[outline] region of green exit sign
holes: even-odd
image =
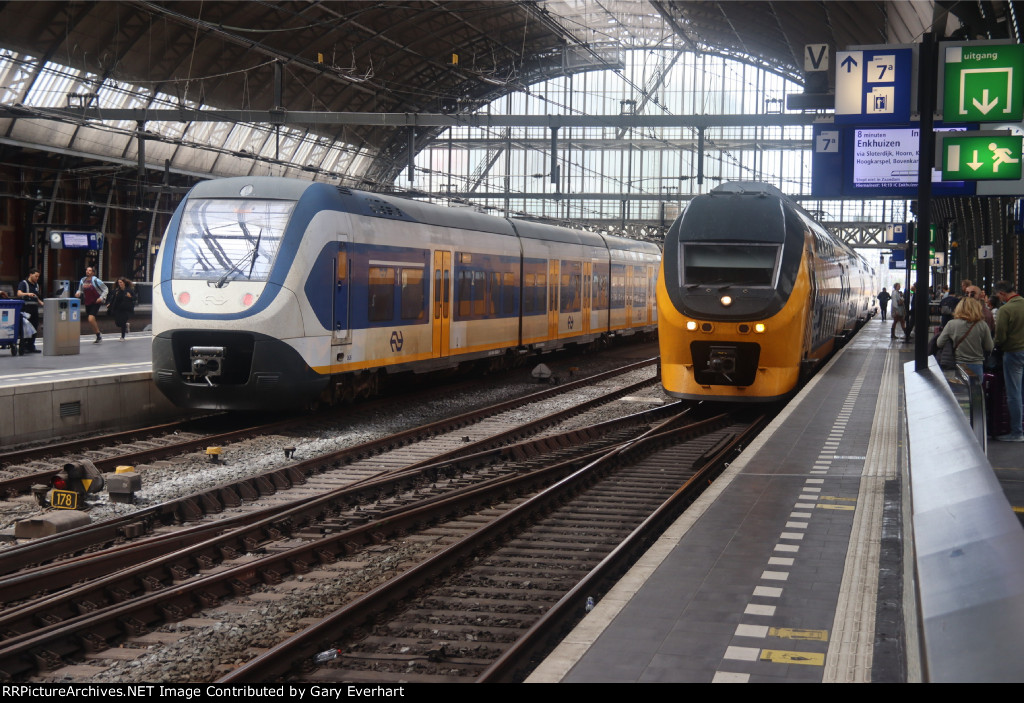
[[[942,180],[1020,180],[1022,176],[1021,160],[1024,137],[1010,135],[990,136],[956,136],[942,135]]]
[[[944,122],[1014,122],[1024,120],[1024,45],[974,45],[946,46],[943,115]]]

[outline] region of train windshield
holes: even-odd
[[[780,246],[767,244],[763,245],[745,242],[741,244],[729,243],[703,244],[686,243],[682,249],[683,267],[683,285],[718,285],[727,284],[747,286],[773,286]]]
[[[220,288],[233,280],[266,281],[278,252],[287,224],[296,201],[241,199],[191,199],[187,203],[181,219],[175,251],[173,277],[177,279],[208,280]]]

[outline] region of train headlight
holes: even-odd
[[[191,298],[190,294],[186,290],[178,295],[178,301],[180,305],[184,306],[189,304]]]
[[[723,306],[727,307],[731,306],[732,302],[733,302],[731,297],[726,295],[721,297],[720,301]]]
[[[256,298],[252,293],[245,293],[242,299],[242,305],[245,307],[249,307],[255,302]]]
[[[686,325],[686,329],[689,331],[696,331],[698,327],[698,324],[694,321],[690,320],[692,321],[687,321]]]
[[[754,331],[757,333],[764,333],[765,331],[765,327],[764,323],[756,323],[754,326]]]

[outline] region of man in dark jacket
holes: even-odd
[[[884,323],[886,320],[886,315],[891,297],[884,286],[881,291],[876,296],[881,312],[881,319]]]
[[[996,437],[997,441],[1024,442],[1024,431],[1022,427],[1022,382],[1024,378],[1024,298],[1017,294],[1014,284],[1008,281],[999,281],[994,286],[994,292],[1002,303],[996,318],[995,344],[1003,353],[1003,369],[1010,423],[1010,433]]]
[[[911,289],[907,296],[907,321],[905,333],[905,341],[909,343],[912,339],[912,333],[915,322],[915,315],[919,302],[918,292],[916,290],[916,283],[911,285]]]

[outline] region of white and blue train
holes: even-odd
[[[375,393],[384,374],[433,372],[473,364],[497,368],[516,364],[529,354],[574,345],[598,344],[618,335],[657,332],[655,289],[661,251],[654,244],[432,205],[320,183],[280,178],[256,177],[205,181],[192,188],[169,222],[158,259],[153,311],[153,373],[158,388],[180,407],[211,409],[262,409],[329,404]]]

